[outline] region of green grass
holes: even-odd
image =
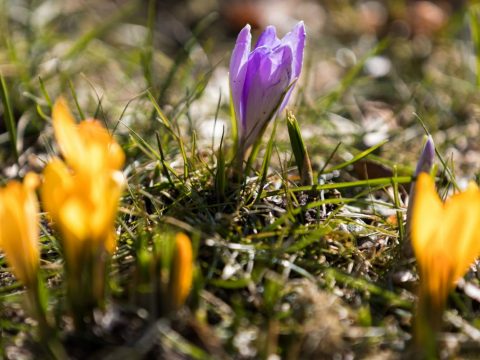
[[[357,2],[327,2],[325,31],[308,34],[306,59],[295,103],[290,103],[312,164],[314,185],[302,184],[289,140],[285,113],[270,125],[242,187],[234,189],[228,180],[228,160],[234,141],[230,127],[229,95],[220,90],[235,38],[228,37],[222,13],[207,4],[187,22],[173,4],[168,13],[154,1],[97,2],[29,1],[0,0],[0,71],[1,77],[0,182],[23,176],[28,169],[40,172],[49,156],[56,152],[49,118],[53,101],[63,94],[79,119],[93,116],[105,122],[127,154],[125,173],[129,183],[122,199],[117,224],[119,242],[109,278],[111,291],[105,312],[92,327],[95,337],[83,338],[71,332],[71,321],[57,309],[63,295],[61,263],[57,241],[42,219],[42,266],[50,294],[50,307],[58,312],[60,341],[73,358],[181,357],[197,359],[224,358],[267,358],[274,353],[285,359],[308,358],[314,359],[355,354],[355,358],[402,358],[409,349],[417,280],[414,260],[401,258],[408,186],[421,148],[424,125],[438,143],[438,178],[443,191],[479,174],[478,119],[480,99],[476,70],[469,57],[478,54],[478,26],[473,26],[471,41],[468,35],[469,21],[475,21],[478,10],[457,9],[442,29],[432,34],[397,35],[393,22],[404,7],[393,2],[386,10],[392,19],[374,36],[366,33],[359,18],[345,26],[342,15],[356,13]],[[153,236],[167,230],[187,232],[193,240],[196,257],[196,272],[192,291],[185,307],[171,317],[159,317],[138,299],[140,267],[152,251]],[[9,272],[2,257],[0,277],[0,344],[5,358],[14,358],[17,353],[37,354],[36,335],[22,306],[22,289]],[[440,341],[448,357],[473,358],[480,348],[474,335],[480,330],[480,305],[459,288],[449,299],[449,307]],[[366,73],[365,64],[378,54],[392,63],[388,75],[376,78]],[[335,60],[340,49],[351,49],[357,63],[342,66]],[[373,121],[383,115],[384,135],[372,144],[365,136],[380,129]],[[201,129],[212,118],[224,134],[219,138]],[[175,38],[164,16],[178,17],[181,35]],[[477,288],[480,284],[477,270],[468,272],[465,282]],[[43,6],[51,16],[39,15]]]

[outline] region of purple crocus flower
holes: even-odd
[[[305,28],[303,22],[299,22],[283,39],[277,39],[275,26],[268,26],[260,36],[252,52],[251,49],[251,40],[250,25],[246,25],[239,34],[231,57],[230,68],[230,81],[231,95],[238,127],[239,141],[242,152],[246,151],[261,135],[267,124],[276,114],[284,109],[289,99],[293,86],[286,91],[289,86],[299,77],[302,67],[305,42]]]

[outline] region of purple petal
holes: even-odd
[[[276,28],[270,24],[263,32],[259,37],[255,45],[254,49],[259,48],[257,47],[265,46],[271,48],[277,47],[277,46],[281,45],[281,41],[277,38],[276,33]]]
[[[291,80],[289,84],[297,79],[300,75],[303,64],[303,57],[305,44],[306,34],[304,24],[303,22],[299,22],[292,31],[287,34],[282,40],[282,43],[287,45],[291,47],[293,53],[292,68],[292,76]],[[293,85],[286,95],[279,110],[283,110],[286,106],[289,100],[294,87]]]
[[[241,111],[244,116],[242,117],[239,129],[241,129],[243,134],[246,132],[247,113],[246,108],[248,99],[254,78],[258,76],[258,72],[265,71],[265,66],[264,62],[268,59],[268,55],[270,54],[271,50],[264,47],[255,49],[250,55],[246,67],[246,73],[241,100]],[[263,67],[261,70],[261,65]]]
[[[291,32],[290,32],[282,39],[282,43],[288,45],[292,48],[293,56],[293,78],[298,78],[301,72],[302,67],[303,63],[303,58],[305,43],[306,36],[305,27],[303,22],[299,22]]]
[[[417,163],[416,171],[415,172],[415,176],[418,176],[421,172],[425,172],[429,173],[432,168],[435,156],[435,148],[433,138],[429,135],[425,144],[423,150]]]
[[[247,68],[246,64],[247,64],[251,46],[251,35],[250,31],[251,27],[247,24],[240,32],[237,38],[236,44],[231,56],[229,77],[230,83],[231,94],[236,116],[238,121],[242,121],[243,114],[241,104],[242,93],[244,85]]]
[[[293,55],[290,47],[287,46],[278,48],[273,51],[263,47],[255,49],[253,55],[249,61],[245,84],[249,84],[244,93],[245,119],[243,137],[246,148],[256,141],[267,122],[271,120],[273,112],[278,105],[284,92],[290,81],[292,75],[291,64]]]

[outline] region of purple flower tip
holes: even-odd
[[[419,159],[416,167],[415,176],[418,176],[422,172],[429,173],[432,169],[435,156],[435,147],[432,136],[428,135],[423,149]]]
[[[231,95],[238,127],[240,144],[245,150],[256,141],[268,123],[276,114],[284,109],[289,99],[294,86],[289,87],[299,76],[302,68],[306,34],[303,22],[299,22],[292,30],[281,39],[277,37],[275,26],[268,26],[259,37],[253,50],[251,50],[251,39],[250,26],[246,25],[238,35],[235,47],[232,53],[230,64],[230,83]]]

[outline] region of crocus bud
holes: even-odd
[[[480,253],[480,190],[473,182],[465,192],[453,195],[444,204],[437,193],[433,179],[428,174],[421,172],[418,177],[415,187],[415,199],[412,211],[411,226],[411,238],[420,278],[419,299],[416,321],[416,339],[420,347],[430,344],[434,348],[434,334],[439,328],[447,297],[454,287],[456,281],[466,273],[470,265]]]
[[[414,180],[412,182],[409,194],[409,201],[407,211],[407,218],[406,222],[407,238],[404,243],[402,250],[405,257],[409,257],[413,256],[411,242],[409,238],[411,230],[411,220],[412,214],[411,214],[416,196],[415,195],[415,179],[422,173],[429,173],[432,169],[435,157],[435,148],[433,140],[431,136],[432,135],[428,135],[423,149],[418,161],[417,164],[414,176]]]
[[[0,189],[0,221],[1,225],[0,234],[0,247],[4,252],[8,263],[12,268],[14,274],[24,285],[32,287],[36,285],[37,274],[39,266],[39,230],[38,219],[39,208],[35,190],[39,183],[38,176],[32,173],[28,173],[23,182],[23,184],[16,181],[10,181],[4,188]]]
[[[303,22],[299,22],[290,33],[281,40],[277,38],[275,27],[269,25],[260,36],[252,52],[251,49],[251,40],[250,25],[246,25],[239,34],[232,55],[230,65],[230,82],[231,94],[238,130],[240,152],[244,153],[262,134],[269,121],[279,112],[284,109],[289,99],[293,86],[294,81],[299,77],[302,67],[305,42],[305,30]]]
[[[415,176],[418,176],[422,172],[429,173],[432,169],[435,156],[435,148],[432,136],[428,135],[423,149],[419,159],[416,167]]]
[[[171,300],[171,306],[173,310],[180,308],[183,304],[189,294],[192,282],[193,270],[193,254],[191,242],[188,236],[183,233],[178,233],[175,238],[175,248],[173,257],[169,289]]]

